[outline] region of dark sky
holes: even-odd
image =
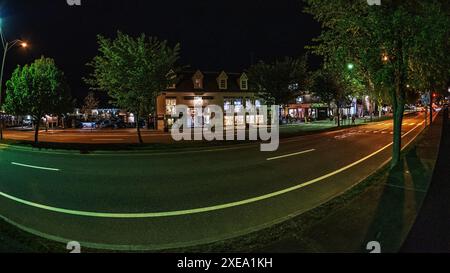
[[[29,41],[31,47],[27,50],[16,48],[9,53],[6,78],[9,78],[12,69],[18,64],[28,63],[42,55],[54,58],[60,68],[64,70],[75,97],[81,98],[87,93],[88,87],[80,80],[90,72],[84,65],[97,53],[96,34],[102,34],[111,38],[118,29],[129,34],[137,35],[143,32],[150,36],[156,36],[173,44],[180,42],[182,47],[182,55],[181,64],[206,70],[241,71],[249,66],[252,54],[255,60],[270,60],[287,56],[297,56],[304,53],[304,46],[319,33],[319,27],[310,16],[302,13],[302,0],[137,0],[81,0],[83,6],[71,7],[64,0],[2,0],[0,6],[0,13],[3,20],[3,28],[8,40],[20,38]]]

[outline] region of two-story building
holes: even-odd
[[[160,130],[168,129],[174,124],[175,120],[173,117],[176,105],[187,105],[190,109],[190,115],[193,117],[189,121],[190,126],[194,126],[195,108],[202,107],[202,110],[209,105],[216,105],[222,107],[225,113],[232,104],[238,113],[240,107],[246,107],[250,105],[258,106],[262,102],[256,97],[256,93],[250,90],[249,80],[246,73],[211,72],[198,71],[184,72],[177,76],[177,82],[170,86],[157,97],[157,109],[158,121],[157,128]],[[235,117],[226,117],[224,121],[224,125],[240,125],[246,122],[241,116],[236,115]],[[201,123],[207,124],[209,119],[203,119]]]

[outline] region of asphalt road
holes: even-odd
[[[390,158],[392,134],[392,121],[386,121],[349,129],[282,140],[279,151],[271,153],[260,152],[257,144],[230,146],[223,148],[207,148],[195,151],[147,152],[101,152],[86,154],[71,152],[51,152],[18,148],[10,146],[0,146],[0,215],[12,223],[32,233],[59,241],[79,241],[83,246],[131,250],[172,248],[211,242],[237,236],[275,224],[313,208],[344,192],[371,174]],[[419,114],[405,118],[403,129],[403,144],[411,143],[424,127],[424,117]]]

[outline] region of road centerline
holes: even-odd
[[[271,161],[285,158],[295,156],[304,154],[308,153],[313,152],[316,150],[314,149],[309,149],[311,150],[307,150],[299,152],[283,155],[275,157],[268,158],[265,160],[270,161]]]
[[[16,166],[29,168],[42,170],[53,171],[60,171],[60,169],[44,167],[31,165],[14,162],[11,162],[11,164]]]

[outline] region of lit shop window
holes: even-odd
[[[240,99],[238,99],[234,101],[235,111],[237,113],[241,112],[243,109],[242,100]]]
[[[230,100],[225,100],[224,103],[224,110],[226,111],[230,110],[230,107],[232,104]]]
[[[248,100],[247,98],[246,103],[245,105],[247,110],[251,110],[253,106],[253,104],[251,100],[249,98]]]
[[[231,116],[225,116],[225,126],[230,127],[234,126],[235,124],[235,120],[233,116],[229,117]]]
[[[201,97],[195,97],[194,100],[194,106],[197,107],[202,107],[203,105],[203,98]]]
[[[166,99],[166,114],[169,115],[176,115],[176,106],[177,104],[176,99]]]
[[[243,115],[240,115],[235,117],[236,125],[241,126],[245,125],[245,120]]]

